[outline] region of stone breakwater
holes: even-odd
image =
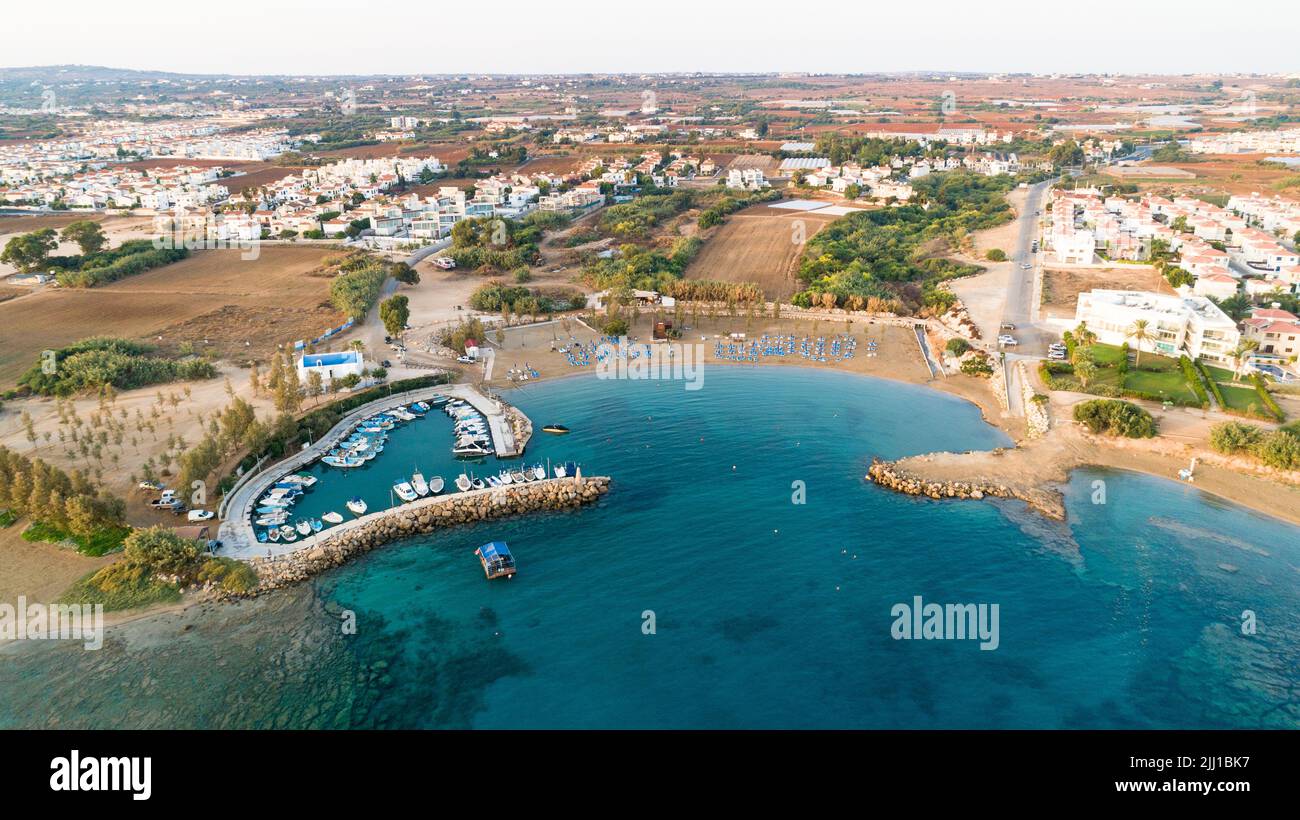
[[[867,473],[867,479],[885,488],[908,495],[921,495],[934,499],[946,498],[979,500],[989,497],[1023,500],[1044,515],[1054,520],[1065,520],[1064,499],[1059,491],[984,480],[963,481],[931,480],[919,477],[900,469],[896,463],[874,459]]]
[[[244,595],[224,594],[225,598],[249,597],[297,583],[337,566],[388,542],[453,526],[539,511],[573,509],[594,502],[609,489],[610,477],[591,477],[556,479],[522,485],[488,489],[437,497],[369,516],[339,530],[333,537],[289,554],[271,558],[255,558],[248,561],[257,573],[260,585],[252,592]]]

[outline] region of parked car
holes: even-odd
[[[192,522],[205,521],[213,518],[214,513],[211,511],[200,509],[192,509],[187,514],[187,520]]]
[[[1011,335],[1003,334],[998,337],[998,344],[1005,346],[1014,346],[1018,345],[1018,341]]]
[[[461,355],[457,357],[457,361],[461,363],[470,364],[474,363],[475,359],[467,355]]]
[[[1008,322],[1003,322],[1000,327],[1001,330],[1014,330],[1016,326],[1014,323]]]
[[[457,266],[455,260],[449,257],[439,256],[431,258],[433,264],[441,269],[448,270],[453,269]]]
[[[380,365],[384,368],[392,368],[391,360],[383,360]]]
[[[1033,267],[1032,263],[1026,262],[1021,265],[1022,269],[1030,269]]]

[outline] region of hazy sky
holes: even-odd
[[[0,11],[0,66],[22,66],[72,63],[199,73],[298,74],[710,71],[799,71],[854,72],[922,70],[1052,72],[1056,71],[1188,73],[1204,71],[1300,72],[1300,17],[1295,1],[1239,0],[1229,3],[1184,0],[1168,3],[1110,0],[1053,3],[1042,0],[933,0],[921,3],[829,0],[784,3],[686,0],[559,0],[466,2],[393,0],[369,3],[364,0],[224,0],[214,3],[143,0],[59,0],[58,4],[15,0]]]

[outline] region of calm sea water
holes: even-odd
[[[1300,529],[1219,502],[1185,485],[1125,472],[1079,471],[1068,488],[1069,523],[1048,523],[1016,503],[937,502],[898,496],[862,480],[872,455],[889,458],[936,449],[985,449],[1009,443],[968,403],[921,388],[830,372],[777,368],[712,368],[698,393],[671,382],[605,382],[586,377],[528,386],[510,397],[538,423],[564,422],[573,434],[535,437],[525,461],[576,460],[586,473],[613,475],[614,489],[595,507],[457,529],[387,546],[302,588],[237,606],[207,607],[123,626],[99,653],[49,646],[14,646],[0,654],[0,726],[715,727],[1297,727],[1300,658]],[[449,421],[435,415],[397,431],[371,468],[329,472],[301,509],[315,515],[358,493],[382,507],[393,479],[416,468],[454,480]],[[1000,647],[982,652],[974,641],[894,641],[890,608],[919,594],[926,602],[999,604]],[[472,550],[489,539],[508,541],[520,568],[514,580],[486,582]],[[1255,613],[1256,634],[1241,634],[1244,610]],[[1093,504],[1095,481],[1105,481],[1105,504]],[[355,615],[355,635],[340,628]],[[653,612],[654,635],[642,630]]]

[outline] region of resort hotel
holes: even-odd
[[[1098,289],[1079,294],[1075,320],[1086,324],[1102,343],[1115,345],[1138,344],[1130,335],[1135,322],[1144,319],[1153,338],[1142,344],[1142,349],[1173,357],[1185,352],[1191,359],[1201,358],[1231,367],[1231,353],[1238,343],[1240,335],[1235,322],[1206,297],[1193,295],[1171,296],[1149,292]]]

